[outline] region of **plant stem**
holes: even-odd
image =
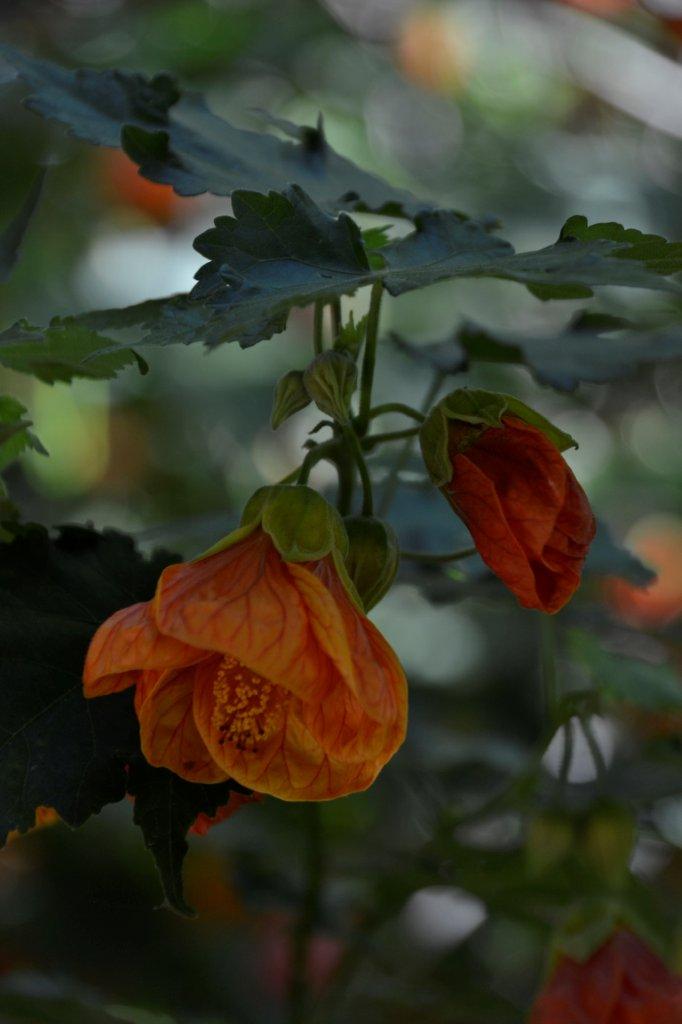
[[[296,481],[297,484],[306,484],[312,469],[317,462],[326,457],[331,458],[335,450],[338,446],[338,441],[334,438],[317,445],[307,453],[300,467],[288,475],[278,482],[280,485]]]
[[[418,435],[420,428],[414,427],[398,431],[376,434],[363,438],[361,443],[364,449],[371,450],[379,444],[408,438],[411,439]]]
[[[289,1024],[304,1024],[308,1017],[308,1001],[307,972],[310,944],[319,909],[324,869],[324,849],[321,810],[319,803],[310,802],[304,805],[305,829],[304,836],[305,846],[304,855],[305,861],[306,883],[298,919],[293,936],[293,952],[291,982],[289,993]]]
[[[324,304],[316,301],[314,309],[314,330],[313,337],[314,351],[316,355],[321,354],[323,350],[323,324]]]
[[[387,413],[397,413],[402,414],[423,423],[425,418],[424,414],[404,403],[396,402],[389,402],[375,407],[369,411],[368,417],[370,420]]]
[[[372,286],[366,333],[360,388],[360,406],[357,421],[357,432],[361,437],[365,434],[369,425],[374,374],[376,362],[376,354],[383,286],[380,280]]]
[[[354,486],[354,467],[355,461],[346,448],[340,450],[335,462],[338,475],[338,484],[337,507],[341,515],[345,516],[350,513]]]
[[[333,299],[330,305],[332,328],[332,343],[335,343],[339,336],[342,325],[341,299]]]
[[[412,449],[413,437],[409,436],[406,440],[403,447],[396,457],[385,484],[379,507],[379,514],[382,518],[386,516],[394,497],[399,484],[400,473],[407,463]],[[421,405],[420,410],[423,414],[427,413],[434,401],[442,385],[446,375],[441,371],[436,371],[430,386]]]
[[[343,434],[354,457],[359,473],[363,490],[363,494],[362,515],[369,516],[373,516],[373,493],[371,479],[367,465],[363,453],[360,441],[352,426],[348,426],[343,429]]]
[[[541,675],[544,709],[546,721],[550,727],[556,724],[559,698],[558,691],[558,682],[556,664],[556,628],[554,619],[549,615],[543,614],[540,621]]]
[[[476,547],[471,547],[447,553],[433,553],[413,551],[401,550],[400,554],[402,558],[427,564],[435,564],[459,560],[475,555],[477,551]]]
[[[572,762],[574,742],[573,719],[571,718],[564,723],[563,730],[564,743],[561,763],[558,778],[559,784],[563,790],[568,782],[570,767]]]
[[[602,778],[607,773],[607,766],[597,739],[595,735],[590,720],[584,717],[579,717],[580,725],[589,749],[595,768],[598,778]]]

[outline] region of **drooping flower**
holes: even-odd
[[[532,410],[508,396],[462,389],[447,397],[435,408],[422,429],[422,444],[425,460],[435,482],[470,531],[482,559],[525,606],[554,614],[570,599],[579,585],[583,563],[595,531],[595,520],[585,494],[560,452],[572,441]]]
[[[134,685],[143,753],[151,764],[165,767],[189,780],[210,783],[232,778],[247,788],[289,800],[324,800],[367,788],[404,739],[406,720],[406,682],[401,668],[390,646],[365,616],[343,567],[345,535],[341,518],[315,492],[303,487],[264,488],[246,507],[242,527],[197,560],[170,566],[162,572],[153,600],[118,611],[101,626],[91,642],[84,671],[85,696],[94,697]]]
[[[665,964],[639,938],[629,931],[619,930],[584,963],[564,956],[559,961],[546,987],[537,1000],[531,1013],[530,1024],[682,1024],[682,978],[670,973]]]

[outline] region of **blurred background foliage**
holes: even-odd
[[[597,760],[572,718],[573,754],[564,786],[557,786],[563,747],[557,736],[536,765],[544,726],[540,699],[543,626],[472,561],[456,573],[405,566],[395,588],[372,615],[405,663],[412,689],[409,742],[370,792],[322,807],[325,887],[306,970],[321,1021],[499,1024],[521,1020],[542,977],[553,929],[569,907],[617,885],[616,857],[600,863],[586,837],[598,821],[618,848],[618,808],[639,819],[628,896],[655,941],[682,967],[682,801],[680,797],[682,550],[681,365],[664,364],[615,385],[584,385],[568,397],[538,386],[522,368],[479,365],[455,381],[513,392],[543,411],[581,442],[568,458],[610,532],[661,574],[646,590],[638,569],[629,581],[610,579],[608,548],[598,551],[578,597],[556,622],[561,683],[592,728]],[[214,110],[241,126],[259,127],[260,110],[308,124],[322,111],[331,145],[359,163],[444,205],[500,221],[518,250],[550,244],[573,212],[681,238],[682,126],[681,5],[670,0],[447,0],[425,4],[400,0],[6,0],[0,11],[2,38],[34,54],[75,66],[168,70],[207,95]],[[76,835],[57,824],[11,843],[0,859],[0,969],[17,1019],[55,1021],[283,1021],[292,962],[291,928],[305,887],[306,809],[266,800],[194,842],[187,864],[188,897],[200,914],[189,923],[159,910],[155,871],[123,805],[111,807]],[[294,469],[316,413],[304,410],[273,434],[268,424],[273,385],[283,371],[308,363],[311,311],[295,310],[286,333],[247,351],[228,345],[209,355],[180,347],[145,350],[149,374],[128,368],[114,381],[47,385],[0,368],[0,390],[21,400],[50,456],[30,450],[4,474],[9,491],[25,517],[51,524],[88,521],[131,531],[149,550],[159,544],[189,556],[229,530],[250,492]],[[1,166],[0,225],[14,215],[39,164],[49,166],[44,193],[14,274],[0,293],[2,327],[23,316],[42,324],[55,314],[126,304],[188,288],[200,260],[191,242],[228,204],[211,196],[183,199],[140,178],[123,154],[81,145],[19,106],[20,89],[0,68]],[[384,303],[383,323],[417,344],[445,339],[461,318],[517,333],[559,329],[583,306],[575,302],[542,303],[513,283],[480,280],[443,284]],[[467,542],[411,456],[388,516],[408,548],[439,551]],[[428,369],[385,344],[376,400],[421,403],[433,380]],[[681,317],[672,299],[647,292],[603,289],[592,308],[641,320]],[[365,313],[366,294],[344,301],[344,312]],[[318,466],[312,482],[331,487],[333,471]],[[21,1001],[26,993],[44,999],[40,1012]],[[378,480],[387,471],[383,455],[373,460]]]

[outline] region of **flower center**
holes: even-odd
[[[257,751],[259,743],[264,742],[275,733],[281,722],[281,713],[285,698],[284,692],[277,686],[247,668],[236,659],[228,655],[223,658],[214,681],[215,704],[211,723],[221,733],[220,744],[231,743],[239,750],[253,752]]]

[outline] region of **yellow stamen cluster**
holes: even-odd
[[[239,751],[257,752],[257,744],[268,739],[276,729],[282,694],[281,690],[259,675],[251,671],[236,659],[228,655],[223,658],[214,682],[215,704],[211,723],[221,733],[220,744],[227,742],[234,744]]]

